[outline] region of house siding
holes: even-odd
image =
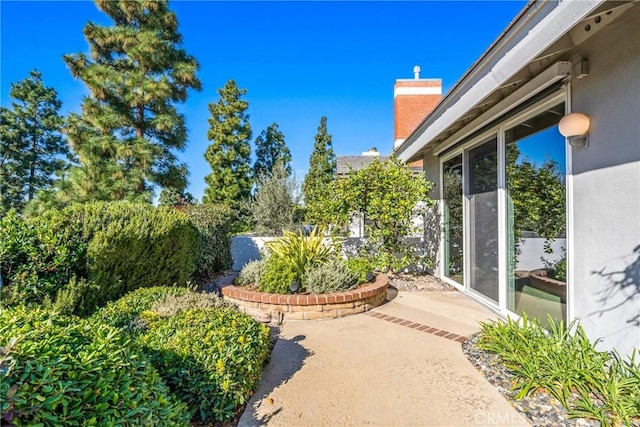
[[[580,46],[580,52],[589,60],[589,76],[572,82],[572,110],[585,113],[592,118],[588,148],[573,151],[573,263],[570,273],[573,273],[573,315],[579,318],[590,338],[603,338],[601,349],[617,348],[621,353],[630,353],[634,347],[640,347],[640,23],[640,5],[636,5],[626,14]]]

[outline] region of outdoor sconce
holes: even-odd
[[[293,281],[290,285],[290,290],[292,293],[296,293],[299,289],[300,287],[300,283],[297,281]]]
[[[559,122],[558,127],[560,134],[567,138],[569,145],[577,149],[581,149],[588,146],[588,132],[590,124],[590,118],[582,113],[574,112],[564,116]]]

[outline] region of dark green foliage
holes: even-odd
[[[74,276],[87,277],[88,273],[86,258],[88,242],[83,233],[82,221],[78,219],[78,212],[66,211],[65,215],[59,215],[59,221],[50,224],[43,216],[30,220],[26,220],[11,213],[0,220],[0,272],[3,278],[3,287],[1,291],[1,301],[3,305],[28,304],[42,304],[47,299],[54,300],[59,289],[71,281]]]
[[[276,164],[281,163],[286,175],[290,176],[292,171],[290,163],[292,158],[290,151],[286,144],[284,134],[278,128],[277,124],[273,123],[257,137],[255,142],[256,150],[256,160],[254,164],[254,177],[269,176],[272,174]]]
[[[358,282],[358,274],[348,268],[346,264],[340,260],[335,260],[324,264],[310,264],[305,271],[304,280],[304,285],[306,290],[312,293],[319,294],[345,291],[354,288]]]
[[[167,319],[157,318],[154,322],[152,313],[147,317],[151,319],[148,331],[140,336],[139,342],[144,346],[154,365],[159,371],[173,392],[188,404],[192,416],[201,420],[210,419],[217,421],[229,420],[234,417],[237,406],[245,403],[256,385],[269,352],[269,332],[267,327],[256,322],[248,316],[232,308],[189,309]]]
[[[105,306],[96,311],[92,316],[92,320],[105,324],[124,329],[130,332],[134,330],[135,322],[142,312],[151,309],[156,302],[161,301],[168,297],[174,296],[179,297],[191,292],[186,288],[163,286],[157,287],[141,288],[129,293],[115,301],[111,301]]]
[[[167,1],[95,0],[97,7],[114,21],[112,26],[103,26],[90,22],[84,27],[84,34],[89,46],[90,56],[83,53],[65,55],[64,59],[74,77],[83,80],[91,94],[83,100],[82,115],[71,114],[67,133],[80,165],[71,169],[68,181],[60,188],[59,199],[75,201],[109,200],[150,201],[154,186],[170,187],[180,191],[186,187],[187,166],[178,163],[176,152],[185,149],[187,134],[184,116],[178,112],[176,105],[185,101],[189,90],[202,88],[197,75],[198,62],[181,48],[182,41],[176,16],[169,8]]]
[[[286,294],[290,292],[290,286],[292,282],[298,280],[298,274],[293,264],[292,264],[281,258],[274,256],[270,256],[266,261],[266,266],[258,284],[258,290],[262,292],[280,294]]]
[[[0,106],[0,216],[10,209],[22,210],[26,202],[33,199],[37,191],[51,187],[54,175],[64,169],[67,163],[64,157],[69,154],[67,145],[60,132],[63,126],[64,120],[59,114],[61,103],[54,88],[44,87],[39,71],[30,71],[29,77],[20,82],[11,84],[10,94],[13,99],[11,110]]]
[[[524,315],[520,322],[512,320],[482,323],[482,335],[479,342],[480,348],[498,354],[510,370],[515,373],[517,381],[514,385],[518,399],[544,389],[555,397],[567,408],[570,415],[596,419],[604,426],[631,425],[640,421],[640,365],[635,359],[635,352],[625,361],[618,353],[600,352],[595,349],[599,341],[592,343],[580,325],[571,324],[567,327],[548,318],[550,329],[547,334],[536,319],[530,320]]]
[[[246,89],[239,89],[234,80],[229,80],[224,87],[218,90],[219,100],[209,105],[211,116],[209,120],[210,127],[207,136],[211,143],[205,153],[205,158],[211,167],[212,173],[206,176],[205,180],[208,186],[205,190],[203,202],[208,203],[224,203],[237,208],[240,201],[248,199],[252,185],[250,157],[251,151],[250,142],[252,133],[247,112],[249,102],[240,98],[246,94]]]
[[[198,240],[198,254],[195,262],[196,268],[195,275],[199,278],[208,278],[215,273],[221,272],[231,267],[232,262],[231,249],[231,232],[234,221],[234,214],[229,206],[221,204],[203,204],[189,206],[183,210],[197,230]]]
[[[328,195],[331,190],[331,184],[336,178],[336,157],[332,147],[332,137],[327,132],[326,124],[327,118],[322,116],[315,139],[314,150],[311,155],[309,165],[309,170],[303,182],[302,188],[306,210],[306,217],[309,222],[313,223],[317,223],[318,219],[315,214],[323,209],[321,205]]]
[[[164,188],[161,192],[159,197],[158,204],[161,206],[165,206],[181,208],[192,205],[197,203],[197,201],[190,192],[182,192],[172,188]]]
[[[3,420],[18,426],[27,425],[65,426],[96,425],[144,425],[187,426],[189,418],[185,405],[169,393],[169,389],[149,362],[140,352],[138,347],[129,342],[117,329],[77,318],[48,313],[38,309],[15,308],[0,310],[0,407]]]
[[[85,314],[133,289],[161,285],[185,285],[196,267],[194,263],[197,252],[197,234],[187,215],[170,208],[155,208],[149,205],[120,202],[116,203],[93,203],[71,206],[61,211],[48,211],[39,217],[26,220],[11,215],[0,221],[0,266],[5,284],[2,293],[4,305],[44,303],[45,299],[56,301],[60,289],[70,286],[61,296],[68,307],[72,298],[76,303],[75,314]]]
[[[298,183],[293,175],[292,177],[285,169],[281,161],[275,164],[271,173],[258,176],[257,181],[257,188],[254,200],[250,206],[251,213],[255,222],[257,231],[274,235],[281,235],[283,231],[289,228],[293,225],[294,216],[299,200]]]

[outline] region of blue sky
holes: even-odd
[[[177,15],[184,48],[199,61],[203,91],[191,93],[188,101],[178,108],[186,117],[189,134],[188,146],[179,158],[190,166],[189,191],[200,200],[204,190],[204,176],[211,172],[203,156],[209,142],[206,138],[209,117],[208,104],[218,99],[217,89],[231,78],[248,91],[247,97],[254,140],[273,121],[278,124],[292,153],[294,170],[300,180],[306,172],[320,117],[326,115],[336,155],[354,155],[373,147],[387,155],[393,147],[393,86],[396,79],[413,77],[412,66],[420,64],[423,78],[442,78],[445,93],[499,35],[527,1],[367,2],[256,2],[172,1],[171,6]],[[34,67],[42,72],[45,85],[56,88],[63,103],[63,113],[79,111],[82,99],[87,93],[81,81],[74,80],[62,60],[62,54],[88,51],[82,30],[88,20],[109,26],[110,20],[89,1],[14,1],[0,0],[0,96],[3,107],[10,104],[9,92],[11,83],[24,79]]]

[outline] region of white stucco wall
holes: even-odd
[[[573,150],[573,251],[571,258],[574,264],[569,265],[573,288],[573,315],[578,316],[591,339],[603,338],[601,349],[614,347],[626,354],[636,347],[640,348],[640,5],[636,5],[623,16],[580,46],[580,51],[589,61],[589,76],[572,82],[572,110],[585,113],[592,118],[588,149]]]

